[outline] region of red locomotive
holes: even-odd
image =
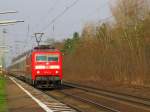
[[[61,86],[62,78],[62,53],[58,50],[52,47],[43,45],[39,45],[41,46],[36,47],[32,50],[19,56],[14,59],[13,60],[11,65],[12,66],[8,67],[9,74],[10,73],[17,77],[22,79],[31,84],[37,87],[52,87],[52,86],[56,87]]]

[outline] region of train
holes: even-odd
[[[7,71],[9,74],[21,79],[28,83],[33,85],[34,87],[43,88],[57,87],[61,87],[62,83],[63,74],[62,73],[62,53],[57,49],[51,46],[45,45],[40,45],[38,46],[33,48],[33,49],[18,56],[13,59],[11,64],[10,65],[7,69]]]

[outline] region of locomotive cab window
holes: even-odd
[[[48,62],[46,61],[51,62],[58,62],[59,58],[59,55],[53,54],[50,54],[46,55],[37,55],[36,57],[36,61],[39,62]]]
[[[53,61],[58,62],[58,55],[48,55],[48,61]]]
[[[36,56],[36,61],[47,61],[47,57],[43,55],[40,55]]]

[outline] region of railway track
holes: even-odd
[[[81,97],[77,95],[75,95],[62,91],[61,92],[68,96],[74,97],[75,98],[86,103],[89,103],[98,107],[105,110],[105,111],[110,112],[120,112],[120,111],[110,107],[104,105],[95,101],[89,100],[91,99]]]
[[[123,100],[119,98],[118,100],[118,98],[106,95],[102,95],[98,92],[100,91],[95,89],[88,87],[90,88],[80,86],[75,84],[75,85],[71,83],[71,85],[67,83],[68,84],[64,83],[64,85],[62,89],[60,90],[53,90],[53,92],[51,91],[47,91],[46,93],[53,96],[58,99],[62,99],[62,100],[64,103],[69,102],[65,100],[66,97],[75,99],[74,100],[74,103],[77,99],[78,100],[87,104],[92,105],[98,108],[99,108],[99,110],[98,112],[131,112],[150,112],[150,107],[137,104],[136,102],[136,104],[132,102],[126,101],[128,100]],[[60,94],[60,93],[64,95],[63,97],[59,97],[62,95],[54,95],[56,94]],[[91,110],[85,110],[87,111],[82,111],[85,112],[91,112]],[[98,111],[94,111],[92,112],[96,112]],[[76,106],[75,108],[77,108]],[[80,111],[80,108],[79,109]]]
[[[19,82],[19,84],[20,84],[27,89],[28,88],[28,89],[31,93],[34,94],[35,96],[38,95],[38,98],[40,96],[40,99],[41,99],[41,97],[43,97],[44,96],[45,98],[42,98],[42,100],[45,100],[46,97],[46,101],[44,101],[46,103],[46,105],[52,106],[51,108],[53,108],[54,105],[54,112],[55,112],[55,106],[56,108],[60,108],[60,109],[56,109],[56,112],[58,110],[58,112],[60,111],[60,109],[63,111],[63,109],[66,109],[65,112],[69,112],[69,111],[67,111],[67,110],[69,107],[73,109],[73,112],[85,112],[81,110],[79,108],[77,108],[75,106],[68,103],[65,103],[66,102],[60,101],[61,100],[49,94],[46,91],[52,91],[53,89],[41,89],[40,88],[38,89],[38,88],[33,87],[31,84],[29,84],[26,81],[18,77],[13,76],[11,74],[9,78],[11,77],[14,78],[17,82]],[[47,101],[48,99],[51,99],[55,101],[52,101],[52,103],[50,103]],[[70,112],[72,112],[71,110]],[[53,99],[56,99],[56,100]],[[47,90],[45,91],[45,90]],[[41,95],[40,94],[41,94]],[[42,94],[43,94],[43,95]],[[42,95],[42,96],[41,95]],[[59,101],[59,102],[58,102]],[[67,107],[67,108],[66,107]]]
[[[34,101],[37,101],[39,105],[45,108],[46,112],[80,112],[74,108],[72,108],[69,106],[63,103],[58,100],[54,99],[54,98],[46,94],[42,91],[36,88],[35,88],[21,80],[18,79],[14,77],[9,77],[10,79],[18,85],[18,87],[23,88],[23,90],[29,95],[34,97],[31,98],[36,100]]]
[[[46,94],[52,96],[63,103],[65,103],[71,107],[74,108],[80,112],[93,112],[90,110],[86,110],[86,111],[73,104],[72,103],[73,102],[75,102],[77,100],[86,103],[80,105],[92,105],[100,110],[98,112],[135,112],[150,112],[150,103],[149,99],[143,98],[142,98],[135,96],[123,94],[102,90],[90,87],[78,85],[79,84],[74,84],[66,82],[63,83],[63,88],[60,90],[51,90],[45,91]],[[75,100],[70,103],[66,103],[69,102],[63,99],[67,97],[69,98],[73,98]],[[64,95],[63,98],[62,98],[53,94],[57,94],[60,93]],[[52,91],[55,93],[51,94]],[[120,103],[121,101],[121,105]],[[96,110],[95,112],[97,112]],[[101,97],[103,98],[100,98]],[[119,106],[116,106],[117,105]]]
[[[124,105],[121,104],[120,106],[120,102],[125,104],[125,108],[126,107],[132,110],[131,106],[132,107],[136,109],[132,109],[134,110],[139,109],[139,112],[150,112],[150,99],[146,98],[143,98],[131,95],[124,94],[110,91],[99,89],[94,88],[90,87],[77,84],[69,83],[70,82],[65,82],[63,83],[65,87],[75,88],[82,91],[85,91],[85,95],[87,93],[97,94],[96,95],[104,97],[107,99],[109,99],[115,103],[115,102],[119,102],[120,107]],[[105,103],[102,105],[103,106],[109,109],[109,108],[115,111],[122,111],[120,112],[124,111],[120,108],[116,106],[116,107],[111,108],[111,106],[107,106],[107,102],[106,104],[106,106]],[[73,97],[80,98],[82,100],[84,100],[83,97],[78,96],[74,96],[76,95],[72,93],[68,93],[64,92],[64,94],[67,94]],[[92,103],[93,102],[98,106],[99,104],[95,101],[91,100],[93,101],[87,101]],[[99,105],[101,106],[101,104]],[[129,106],[131,107],[128,107]]]
[[[46,91],[45,93],[50,96],[51,96],[56,99],[62,102],[63,103],[64,103],[71,107],[75,109],[79,112],[120,112],[119,110],[115,110],[115,109],[104,105],[98,102],[90,100],[90,99],[83,97],[78,96],[80,95],[75,95],[71,93],[66,92],[62,90],[54,90],[53,89],[53,93],[51,93],[52,91]],[[91,107],[84,110],[85,109],[81,107],[87,107],[89,104],[90,106]],[[63,95],[64,96],[59,95],[59,96],[55,94],[59,94],[62,93]],[[77,102],[78,100],[78,105],[79,105],[81,106],[77,106],[76,103],[73,102]],[[69,99],[73,99],[70,103]],[[67,99],[69,100],[66,100]]]
[[[140,106],[149,107],[150,109],[150,99],[146,98],[136,97],[138,96],[129,95],[121,93],[114,92],[106,90],[99,89],[87,86],[76,84],[71,83],[67,82],[62,83],[64,84],[64,86],[72,87],[80,89],[85,91],[94,93],[108,97],[116,99],[125,101],[136,104]]]
[[[41,90],[40,88],[41,93],[45,94],[50,97],[52,97],[57,100],[63,104],[65,104],[70,107],[74,109],[79,112],[136,112],[150,112],[150,103],[149,99],[136,97],[136,96],[121,94],[113,92],[102,90],[81,85],[65,82],[63,82],[63,86],[62,89],[47,89]],[[54,109],[58,107],[60,107],[59,102],[58,105],[54,105]],[[52,105],[48,103],[46,103],[49,105]]]

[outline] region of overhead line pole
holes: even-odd
[[[4,21],[0,21],[0,25],[6,25],[9,24],[7,25],[16,23],[21,22],[25,22],[22,20],[2,20]]]
[[[4,29],[2,33],[3,33],[2,39],[2,43],[1,41],[2,45],[0,48],[2,48],[0,50],[1,50],[0,54],[1,52],[0,57],[0,62],[1,60],[0,64],[1,68],[0,67],[1,71],[3,68],[4,70],[6,66],[5,65],[5,53],[8,52],[8,49],[5,44],[5,39],[4,41],[5,37],[4,39],[5,33],[7,33]],[[6,26],[12,24],[14,24],[20,22],[25,22],[22,20],[2,20],[4,21],[0,21],[0,26]],[[7,11],[5,12],[0,12],[0,15],[5,14],[13,13],[17,13],[17,11]]]
[[[6,14],[13,13],[17,13],[17,11],[7,11],[5,12],[0,12],[0,14]]]

